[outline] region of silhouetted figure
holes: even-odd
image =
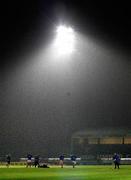
[[[32,163],[32,155],[31,154],[27,154],[27,167],[26,165],[27,169],[29,167],[31,167]]]
[[[115,169],[118,168],[119,170],[120,161],[120,157],[116,152],[113,157],[113,160],[115,165]]]
[[[9,167],[10,165],[11,159],[11,155],[9,154],[7,155],[6,156],[6,166]]]
[[[64,162],[64,155],[60,155],[59,160],[60,160],[59,164],[60,163],[61,168],[63,168]]]
[[[71,160],[73,165],[73,169],[76,165],[76,158],[78,158],[74,155],[71,155]]]
[[[39,156],[37,156],[39,155],[35,156],[34,161],[35,169],[38,165],[39,167]]]
[[[49,166],[47,164],[43,163],[44,164],[40,164],[39,163],[38,168],[49,168]]]

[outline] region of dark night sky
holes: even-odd
[[[7,1],[1,5],[1,15],[2,19],[1,24],[1,79],[0,97],[1,99],[0,117],[1,122],[0,131],[0,156],[10,152],[14,156],[24,156],[28,151],[34,154],[39,153],[43,155],[55,155],[61,152],[69,152],[70,142],[71,136],[74,132],[90,128],[116,127],[131,128],[131,120],[131,64],[131,13],[129,4],[123,1],[116,3],[109,1],[104,3],[96,2],[68,0],[62,1],[45,0],[27,1],[21,1]],[[54,33],[55,28],[60,22],[70,25],[75,29],[79,40],[77,53],[66,62],[52,62],[48,52]]]

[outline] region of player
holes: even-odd
[[[73,165],[73,169],[76,165],[76,158],[78,158],[74,155],[71,155],[71,160]]]
[[[60,160],[59,164],[60,163],[61,168],[63,168],[64,162],[64,155],[60,155],[59,160]]]
[[[29,167],[31,167],[32,163],[32,155],[31,154],[27,154],[27,167],[26,165],[27,169]]]
[[[35,169],[38,165],[39,167],[39,156],[37,156],[39,155],[35,156],[34,161]]]
[[[10,166],[11,158],[12,157],[8,154],[7,156],[6,154],[6,163],[7,161],[6,166],[9,167]]]
[[[119,170],[120,161],[120,157],[116,152],[113,157],[113,160],[115,165],[115,169],[118,168]]]

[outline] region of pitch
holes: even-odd
[[[128,166],[125,165],[120,167],[120,169],[114,169],[114,166],[97,166],[93,165],[95,166],[78,166],[75,168],[70,167],[72,166],[66,166],[63,168],[62,168],[55,166],[51,166],[51,167],[46,169],[38,168],[28,168],[16,166],[10,167],[11,168],[0,167],[0,180],[45,180],[130,180],[131,178],[131,166],[128,165]]]

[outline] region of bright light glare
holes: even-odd
[[[56,32],[57,32],[56,41],[55,39],[55,44],[56,50],[59,55],[63,55],[70,54],[75,50],[74,48],[75,40],[75,36],[74,31],[71,27],[67,27],[63,25],[59,26],[58,25]]]

